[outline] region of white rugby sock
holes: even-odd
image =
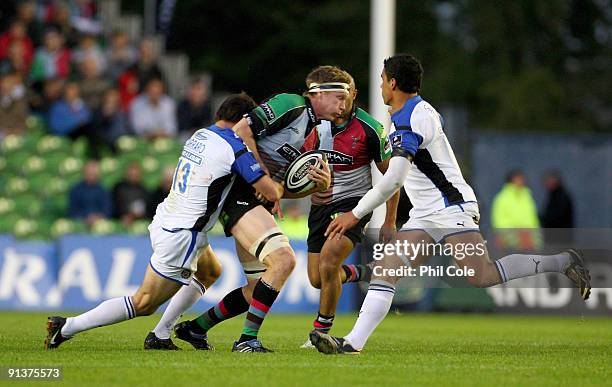
[[[182,286],[176,294],[172,297],[170,302],[157,325],[153,331],[157,338],[164,339],[170,338],[171,333],[176,323],[183,313],[196,303],[204,294],[207,289],[193,277],[188,286]]]
[[[80,332],[94,328],[113,324],[130,319],[135,318],[135,310],[132,301],[132,297],[117,297],[103,302],[95,308],[75,317],[68,318],[66,323],[61,330],[61,335],[65,337],[70,337]]]
[[[502,282],[506,282],[513,279],[525,277],[547,272],[556,272],[563,273],[570,261],[570,257],[569,253],[561,253],[554,255],[539,255],[517,254],[512,254],[504,257],[494,262],[502,278]]]
[[[361,350],[370,336],[387,314],[390,308],[395,291],[394,287],[384,284],[377,283],[373,280],[369,288],[363,303],[357,320],[351,332],[344,338],[356,349]]]

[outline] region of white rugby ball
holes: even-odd
[[[314,182],[310,180],[308,173],[311,165],[322,170],[323,162],[327,162],[327,158],[323,152],[317,150],[313,150],[304,153],[299,156],[291,163],[287,169],[284,180],[285,184],[285,188],[288,192],[295,193],[301,193],[314,188],[315,184]]]

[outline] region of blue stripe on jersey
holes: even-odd
[[[395,125],[396,129],[402,126],[411,126],[410,121],[412,113],[417,104],[422,101],[421,95],[416,95],[408,100],[400,110],[396,112],[391,115],[391,119]]]

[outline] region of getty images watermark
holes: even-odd
[[[452,265],[450,266],[430,266],[422,265],[418,267],[412,267],[408,265],[408,261],[413,261],[418,257],[445,256],[453,256],[455,260],[460,261],[470,256],[483,256],[487,254],[486,241],[475,243],[441,243],[427,242],[423,240],[418,243],[412,243],[406,240],[397,240],[393,243],[374,243],[372,253],[373,259],[380,262],[383,258],[394,256],[399,257],[405,264],[398,267],[390,268],[386,268],[380,265],[375,265],[373,269],[373,274],[380,277],[470,277],[475,276],[475,270],[471,268],[464,268]]]

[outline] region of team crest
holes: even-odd
[[[183,279],[187,279],[191,277],[191,271],[187,269],[183,269],[180,274],[180,275]]]

